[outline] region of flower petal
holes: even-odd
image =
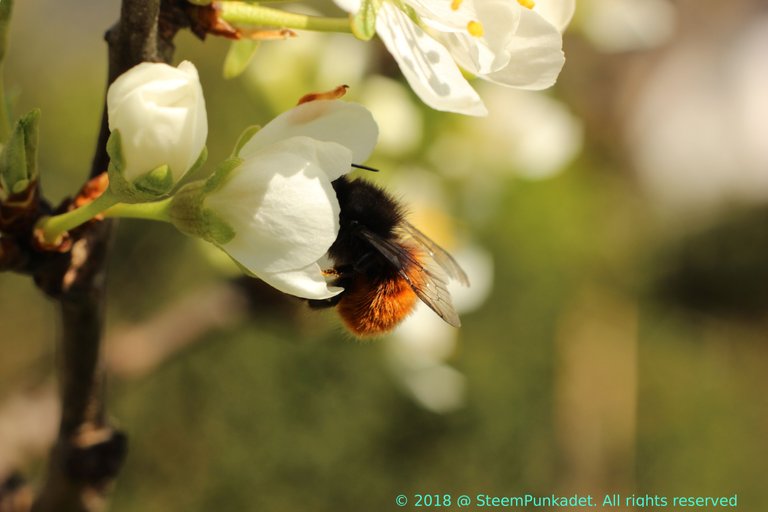
[[[110,87],[107,94],[108,116],[110,131],[119,130],[121,135],[122,154],[125,160],[123,175],[130,181],[161,165],[168,164],[176,181],[196,162],[204,146],[207,133],[207,120],[204,98],[197,71],[191,63],[184,61],[177,68],[161,63],[141,63],[119,77]]]
[[[193,148],[201,148],[205,147],[208,132],[207,115],[205,104],[205,100],[202,91],[202,87],[200,87],[200,92],[196,97],[196,104],[190,109],[189,114],[188,125],[189,139]],[[198,71],[192,63],[188,61],[183,61],[176,68],[188,74],[192,83],[199,83]],[[194,155],[194,150],[189,153],[189,158],[186,168],[188,170],[195,164],[200,156],[200,152]]]
[[[424,24],[437,30],[450,32],[455,31],[464,31],[470,21],[477,20],[477,16],[475,8],[475,2],[472,0],[463,0],[458,7],[454,9],[453,2],[449,1],[421,0],[408,0],[408,5],[414,9]]]
[[[255,274],[266,283],[275,288],[285,293],[299,297],[310,299],[326,299],[337,295],[343,291],[343,288],[333,286],[329,286],[323,275],[322,270],[316,262],[297,270],[271,273],[263,272]]]
[[[488,115],[480,98],[465,79],[447,49],[417,26],[405,13],[388,3],[384,3],[379,12],[376,25],[377,33],[395,59],[414,92],[430,107],[440,110],[478,116]]]
[[[247,158],[256,151],[278,141],[297,136],[306,136],[322,141],[334,142],[346,147],[352,152],[352,162],[359,163],[366,161],[372,152],[378,136],[378,128],[369,111],[361,105],[337,100],[316,100],[299,105],[279,115],[254,135],[243,147],[240,152],[240,157]]]
[[[575,10],[575,0],[536,0],[534,10],[546,20],[557,28],[561,33],[565,30],[573,17]],[[633,1],[632,3],[638,3]]]
[[[302,268],[319,259],[336,239],[339,228],[339,204],[330,181],[350,169],[352,154],[347,148],[332,142],[323,142],[305,137],[294,137],[271,145],[254,153],[235,170],[224,185],[207,196],[205,206],[235,230],[235,237],[221,247],[242,265],[255,274],[281,272]]]
[[[536,13],[528,9],[521,9],[521,20],[517,31],[507,47],[510,56],[509,65],[497,71],[483,75],[482,78],[504,85],[525,89],[537,90],[546,88],[554,84],[564,63],[565,59],[562,49],[562,37],[558,29]]]
[[[487,0],[478,6],[477,13],[479,21],[483,28],[482,35],[471,35],[467,30],[451,33],[444,36],[446,44],[457,63],[472,73],[481,76],[502,69],[508,65],[510,60],[509,47],[520,22],[522,8],[518,3],[505,0]]]
[[[338,7],[347,12],[352,13],[356,13],[360,8],[361,4],[361,0],[334,0],[334,2]]]

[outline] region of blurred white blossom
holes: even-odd
[[[578,25],[590,41],[600,50],[607,53],[622,52],[652,48],[666,42],[674,33],[676,21],[676,11],[674,6],[667,0],[579,0],[579,10]]]
[[[768,51],[768,17],[762,16],[729,37],[713,38],[707,32],[688,38],[669,51],[653,70],[635,102],[627,124],[627,138],[630,152],[644,183],[660,204],[679,211],[688,210],[694,213],[736,201],[768,201],[768,145],[765,141],[768,125],[768,67],[765,62]]]
[[[386,340],[386,355],[393,375],[404,390],[420,405],[433,412],[446,413],[460,408],[465,402],[465,377],[446,362],[454,355],[460,330],[447,324],[422,303],[417,303],[415,311],[400,324]],[[402,169],[388,186],[409,205],[409,219],[429,236],[451,253],[466,272],[471,283],[468,288],[452,281],[448,286],[455,308],[460,314],[469,313],[479,308],[489,296],[493,283],[493,259],[489,252],[474,244],[462,242],[456,237],[451,221],[444,213],[449,210],[449,202],[441,181],[435,174],[419,168]]]
[[[511,91],[490,87],[482,88],[491,114],[486,118],[466,120],[457,130],[446,130],[431,148],[429,154],[430,160],[445,173],[462,177],[475,177],[480,169],[484,173],[513,174],[533,179],[547,178],[557,174],[581,151],[583,140],[583,129],[581,121],[561,102],[544,94],[525,91]]]
[[[406,88],[397,81],[380,76],[373,75],[364,84],[359,101],[371,111],[379,126],[379,141],[377,145],[377,150],[395,156],[399,156],[418,149],[422,140],[423,124],[421,112],[412,100]]]
[[[423,304],[418,304],[415,312],[403,321],[387,340],[387,358],[393,373],[405,391],[423,407],[437,413],[447,413],[462,407],[466,399],[466,378],[446,362],[454,355],[458,341],[459,331],[445,323]],[[455,285],[449,287],[456,308],[459,313],[468,313],[480,307],[490,293],[493,280],[493,264],[491,254],[477,246],[469,245],[453,251],[453,255],[469,276],[471,287]]]

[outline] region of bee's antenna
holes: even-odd
[[[373,172],[379,172],[379,170],[375,168],[359,164],[352,163],[351,165],[352,167]]]

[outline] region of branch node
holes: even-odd
[[[105,427],[98,427],[88,426],[82,428],[70,441],[69,445],[65,449],[64,462],[67,474],[74,480],[89,484],[95,487],[103,487],[111,481],[119,472],[124,462],[127,451],[127,436],[121,431]]]

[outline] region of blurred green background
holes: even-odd
[[[129,456],[114,491],[112,511],[163,510],[394,510],[396,494],[620,493],[630,495],[738,496],[741,511],[768,510],[768,397],[768,167],[765,147],[748,145],[768,118],[765,56],[768,13],[758,0],[703,8],[695,1],[659,2],[645,29],[642,14],[632,13],[624,35],[641,34],[628,42],[600,34],[601,2],[584,0],[565,38],[566,66],[553,91],[521,93],[474,82],[497,115],[482,121],[431,111],[417,103],[383,49],[341,36],[304,36],[291,41],[263,43],[246,74],[225,82],[220,69],[229,43],[211,38],[203,44],[185,33],[178,37],[177,61],[190,58],[200,69],[208,107],[210,164],[225,158],[243,127],[264,123],[308,92],[350,83],[350,99],[383,108],[382,130],[389,137],[369,163],[383,171],[369,178],[391,187],[409,187],[409,202],[425,197],[423,229],[453,250],[472,246],[487,255],[490,290],[463,316],[458,338],[448,334],[433,365],[451,369],[456,389],[448,405],[429,402],[442,388],[440,379],[415,392],[389,338],[361,344],[344,333],[332,313],[318,313],[255,283],[230,279],[199,245],[163,225],[124,221],[120,227],[109,275],[109,413],[130,438]],[[55,202],[76,191],[88,170],[100,118],[106,66],[103,33],[118,16],[118,1],[65,2],[17,0],[5,77],[17,115],[39,105],[43,111],[40,160],[46,195]],[[56,411],[51,399],[57,318],[55,308],[23,277],[0,273],[0,475],[14,467],[39,478]],[[702,64],[674,75],[680,62]],[[163,353],[167,337],[182,340]],[[666,22],[671,33],[655,33]],[[553,132],[547,123],[566,123]]]

